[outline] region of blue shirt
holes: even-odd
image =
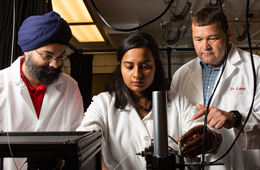
[[[203,91],[204,101],[204,105],[207,105],[213,89],[217,78],[220,70],[222,66],[222,64],[219,65],[215,67],[214,68],[209,65],[204,63],[201,60],[200,64],[202,68],[202,73]]]

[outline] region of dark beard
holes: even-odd
[[[34,79],[38,80],[40,84],[46,85],[50,85],[56,81],[59,77],[60,73],[62,73],[62,69],[61,71],[62,65],[59,67],[55,69],[55,68],[48,66],[39,66],[34,63],[33,62],[30,55],[28,55],[28,58],[25,63],[26,65],[27,70],[28,68],[29,75],[33,77]]]

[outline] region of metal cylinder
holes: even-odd
[[[155,91],[152,93],[153,107],[153,111],[154,131],[154,156],[158,157],[159,158],[168,157],[168,139],[167,120],[167,92],[165,91]]]

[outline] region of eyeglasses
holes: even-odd
[[[34,51],[38,52],[36,53],[40,55],[38,56],[41,56],[44,61],[49,62],[53,61],[54,60],[58,60],[56,61],[61,62],[67,59],[67,56],[64,54],[56,58],[49,54],[44,53],[46,54],[41,54],[36,50]]]

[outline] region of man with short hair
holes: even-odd
[[[18,43],[24,53],[24,55],[15,60],[11,66],[0,71],[0,130],[4,132],[25,131],[74,131],[80,125],[84,112],[82,97],[76,81],[69,76],[63,73],[61,69],[64,59],[66,59],[65,50],[72,36],[70,28],[66,21],[60,17],[58,13],[54,12],[50,12],[44,15],[30,16],[24,21],[18,32]],[[15,159],[16,167],[11,158],[4,161],[4,170],[22,168],[27,169],[23,164],[26,159]]]
[[[214,161],[221,157],[228,150],[245,121],[250,108],[253,96],[253,75],[251,67],[250,54],[237,48],[231,41],[231,30],[228,25],[226,16],[222,14],[221,10],[215,6],[206,6],[195,13],[192,20],[192,30],[194,46],[198,57],[182,66],[173,76],[171,86],[171,90],[183,93],[200,111],[193,116],[193,120],[206,114],[206,107],[210,99],[212,93],[220,76],[221,78],[210,104],[207,120],[208,125],[218,130],[217,132],[221,133],[223,138],[222,144],[217,154],[205,156],[207,161]],[[260,89],[259,78],[260,60],[259,56],[254,55],[255,66],[258,77],[256,95],[252,113],[249,120],[239,138],[239,143],[235,143],[230,153],[220,160],[226,165],[214,166],[209,166],[208,169],[260,169],[260,163],[259,159],[260,153],[260,139],[259,135],[260,123]],[[225,56],[225,50],[227,50],[227,61]],[[222,68],[224,71],[221,76]],[[225,68],[223,68],[225,60]]]

